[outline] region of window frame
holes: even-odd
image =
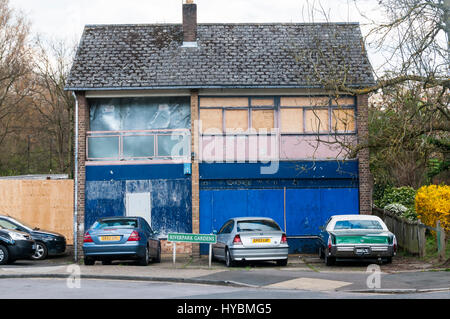
[[[272,110],[274,119],[272,131],[273,130],[278,128],[278,105],[276,96],[210,96],[206,95],[204,96],[198,96],[198,102],[199,108],[198,120],[201,120],[201,112],[205,109],[209,110],[214,109],[222,110],[222,127],[218,128],[221,133],[206,133],[203,131],[199,134],[203,136],[228,135],[255,135],[259,134],[259,130],[253,129],[253,121],[252,110]],[[247,130],[239,132],[227,131],[226,122],[226,112],[230,110],[247,110]],[[224,104],[223,106],[214,106],[210,107],[206,106],[201,106],[201,98],[248,98],[248,106],[232,106]],[[263,106],[253,105],[252,101],[257,100],[267,100],[270,99],[274,102],[272,106],[265,105]]]

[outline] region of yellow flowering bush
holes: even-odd
[[[421,187],[417,192],[415,199],[415,207],[418,217],[425,225],[435,227],[437,220],[441,220],[441,226],[446,232],[450,232],[450,186],[446,185],[430,185]]]

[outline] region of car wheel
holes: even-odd
[[[95,259],[94,259],[90,257],[85,257],[84,260],[84,265],[89,266],[91,266],[95,264]]]
[[[155,259],[154,260],[155,263],[160,263],[161,261],[161,245],[159,244],[158,246],[157,255]]]
[[[145,249],[144,256],[141,257],[139,261],[139,265],[143,266],[147,266],[149,263],[149,252],[148,245]]]
[[[277,260],[276,262],[277,266],[287,266],[288,262],[288,259],[284,259],[282,260]]]
[[[325,255],[325,263],[327,266],[331,266],[335,264],[335,258],[327,255],[326,253]]]
[[[4,246],[0,245],[0,265],[4,265],[8,263],[9,258],[9,254],[8,249]]]
[[[233,267],[235,263],[232,259],[231,255],[228,249],[226,249],[225,252],[225,261],[226,267]]]
[[[391,264],[392,262],[392,257],[387,257],[386,262],[387,264]]]
[[[31,258],[34,260],[42,260],[46,258],[48,254],[48,250],[46,245],[44,243],[40,242],[36,242],[36,248],[35,252],[32,256]]]

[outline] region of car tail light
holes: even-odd
[[[241,240],[240,235],[236,235],[233,240],[233,244],[236,245],[242,245],[242,241]]]
[[[93,241],[89,233],[90,232],[86,232],[84,236],[83,242],[86,243],[93,242]]]
[[[286,234],[282,234],[281,240],[281,244],[287,244],[287,238]]]
[[[140,237],[137,231],[133,231],[130,236],[129,235],[128,241],[139,241],[140,239]]]
[[[328,248],[329,252],[331,252],[332,244],[331,236],[329,237],[328,238]]]

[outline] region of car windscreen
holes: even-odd
[[[96,221],[92,227],[92,229],[98,230],[111,227],[118,228],[137,228],[138,226],[138,221],[135,219],[116,219],[112,220],[104,220]]]
[[[336,223],[334,229],[335,230],[365,229],[374,230],[382,230],[383,228],[381,224],[378,221],[374,220],[343,220],[339,221],[336,221]]]
[[[280,227],[274,222],[269,220],[245,220],[241,221],[237,221],[237,231],[239,232],[254,231],[280,231]]]

